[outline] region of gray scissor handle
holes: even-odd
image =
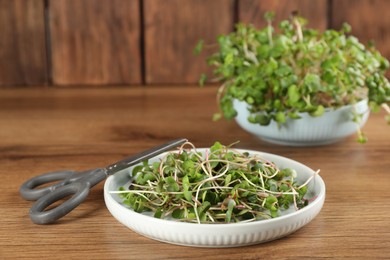
[[[23,197],[34,198],[38,199],[34,204],[30,210],[30,217],[33,222],[37,224],[48,224],[53,222],[66,215],[83,202],[88,196],[90,188],[103,180],[107,177],[105,169],[98,168],[91,170],[82,172],[66,171],[59,171],[46,174],[33,178],[26,182],[21,186],[20,191]],[[42,189],[33,189],[38,185],[50,182],[57,180],[63,180],[63,181]],[[54,203],[70,195],[73,196],[61,204],[53,208],[46,210],[44,210]]]
[[[64,186],[63,186],[45,195],[36,201],[30,210],[30,217],[33,222],[37,224],[48,224],[53,222],[66,215],[67,214],[83,202],[87,198],[90,189],[90,185],[86,182],[74,182]],[[49,206],[55,202],[73,194],[73,196],[69,199],[63,203],[49,210],[44,210]]]
[[[37,200],[43,196],[53,191],[58,188],[67,184],[67,182],[62,180],[69,180],[69,176],[76,173],[75,171],[68,170],[59,171],[51,172],[32,178],[21,185],[19,191],[22,197],[27,200]],[[63,181],[57,183],[53,185],[35,189],[37,186],[55,181]]]

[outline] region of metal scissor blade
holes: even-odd
[[[144,161],[148,159],[156,156],[168,150],[175,148],[180,145],[188,141],[187,139],[183,138],[179,139],[176,139],[164,144],[153,148],[142,152],[138,154],[119,161],[110,165],[106,167],[107,175],[111,175],[119,171],[127,168],[140,162]]]

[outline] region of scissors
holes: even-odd
[[[187,142],[187,139],[181,138],[153,148],[122,160],[112,164],[104,168],[98,168],[80,172],[66,170],[51,172],[35,177],[27,181],[21,186],[19,191],[22,197],[27,200],[36,200],[29,212],[30,217],[33,222],[37,224],[48,224],[54,222],[67,214],[83,202],[89,194],[89,190],[107,177],[136,164],[148,159],[156,156],[161,153]],[[55,202],[60,200],[70,195],[74,195],[61,204],[51,209],[44,210]],[[58,180],[58,182],[40,189],[33,189],[40,185],[50,183]]]

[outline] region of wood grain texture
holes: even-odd
[[[239,0],[239,13],[238,17],[241,22],[254,24],[257,28],[261,28],[265,26],[264,14],[269,11],[275,12],[275,24],[278,24],[282,20],[289,19],[292,11],[297,11],[302,16],[309,20],[308,26],[315,29],[324,30],[327,26],[327,13],[328,11],[327,0],[318,0],[314,1],[310,0]]]
[[[5,85],[41,85],[47,83],[47,74],[45,33],[44,12],[44,0],[33,0],[29,1],[19,0],[12,1],[4,0],[0,0],[0,86]]]
[[[59,85],[84,84],[137,84],[141,83],[140,27],[139,0],[114,0],[109,2],[96,0],[50,0],[49,5],[50,40],[51,42],[53,83]]]
[[[390,213],[389,189],[390,185],[389,173],[390,133],[381,113],[372,114],[364,130],[370,140],[364,145],[358,144],[353,136],[333,145],[304,148],[277,146],[259,140],[241,130],[236,123],[223,121],[211,122],[211,116],[217,108],[215,101],[216,87],[205,88],[176,86],[152,86],[147,88],[87,88],[5,89],[0,90],[0,175],[2,182],[2,193],[0,197],[0,259],[7,259],[118,259],[319,259],[387,259],[390,255],[390,230],[388,217]],[[209,147],[216,139],[226,144],[241,140],[237,147],[259,150],[291,158],[305,164],[314,169],[321,169],[320,173],[326,184],[327,196],[323,209],[313,221],[296,232],[284,238],[264,244],[238,248],[218,249],[193,248],[166,244],[146,238],[124,227],[113,218],[105,206],[103,198],[103,183],[96,186],[84,203],[56,224],[43,226],[33,224],[28,217],[28,210],[32,203],[21,198],[18,193],[19,186],[26,180],[41,173],[61,169],[81,170],[104,166],[135,153],[177,137],[186,137],[198,147]]]
[[[389,14],[390,6],[390,1],[384,0],[345,0],[341,1],[334,1],[332,8],[332,15],[331,28],[340,29],[343,23],[346,22],[352,26],[352,30],[351,34],[357,37],[362,43],[366,44],[370,40],[374,41],[377,48],[387,59],[390,59],[390,18]]]
[[[146,82],[147,84],[162,83],[194,83],[198,81],[202,73],[206,73],[211,76],[211,70],[206,63],[206,58],[211,52],[203,52],[202,55],[196,56],[193,53],[196,44],[202,39],[207,43],[215,43],[216,38],[219,34],[231,32],[233,28],[233,15],[234,9],[233,0],[215,0],[211,1],[205,0],[167,0],[163,1],[155,0],[144,0],[144,17]]]

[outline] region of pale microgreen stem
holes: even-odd
[[[154,187],[153,183],[149,180],[148,179],[147,183],[150,188],[153,188]]]
[[[175,167],[174,174],[174,179],[177,183],[178,179],[177,175],[178,171],[177,167]]]
[[[262,184],[261,189],[264,190],[265,190],[265,185],[263,177],[263,175],[260,169],[258,171],[260,176],[261,186]]]
[[[198,223],[200,224],[200,220],[199,215],[197,211],[197,208],[198,204],[202,204],[198,201],[197,197],[198,199],[199,193],[199,189],[198,189],[196,193],[195,200],[196,203],[194,205],[194,210],[196,218]],[[199,188],[200,188],[203,183],[199,185]]]
[[[388,104],[384,103],[381,105],[384,110],[389,114],[390,114],[390,108]]]
[[[240,223],[247,223],[252,222],[256,220],[256,218],[250,218],[252,219],[242,220],[241,219]]]
[[[267,174],[262,174],[262,173],[260,174],[266,178],[271,179],[275,177],[279,172],[279,171],[277,168],[275,172],[276,173],[270,174],[270,171],[268,169],[264,168],[264,171],[267,171]]]
[[[243,48],[245,56],[245,57],[252,61],[255,65],[258,65],[259,64],[258,60],[256,56],[253,52],[248,50],[248,47],[245,42]]]
[[[130,193],[141,194],[143,193],[148,194],[160,194],[164,195],[168,194],[173,195],[179,195],[184,193],[182,192],[169,192],[167,191],[161,192],[146,190],[124,190],[122,191],[109,191],[109,193],[116,194]]]
[[[303,41],[303,37],[302,28],[297,18],[295,16],[293,19],[293,22],[296,28],[297,38],[298,36],[298,41],[301,42]]]
[[[307,179],[304,183],[297,188],[298,190],[307,185],[315,176],[319,174],[320,170],[319,168],[315,173],[314,171],[314,174]]]
[[[211,222],[215,222],[214,218],[212,216],[209,212],[206,212],[206,214],[209,218],[211,221]]]
[[[299,209],[297,205],[296,197],[295,193],[293,196],[293,201],[295,209],[298,210]],[[295,192],[296,192],[294,188],[291,186],[291,189]]]
[[[224,92],[225,88],[226,88],[226,84],[222,84],[218,89],[216,97],[217,104],[221,103],[220,102],[221,97]]]
[[[247,209],[252,210],[252,207],[247,204],[246,203],[242,201],[241,204],[245,206]]]
[[[231,190],[233,189],[233,187],[219,186],[215,187],[206,187],[200,188],[200,191],[211,190],[219,189],[222,190],[224,189]],[[192,190],[192,192],[195,192],[195,190]]]
[[[212,171],[209,159],[209,150],[206,150],[205,155],[205,164],[203,164],[202,165],[203,170],[204,168],[203,169],[204,165],[206,165],[207,169],[208,170],[204,172],[209,173],[210,176],[212,176]]]
[[[161,177],[164,178],[164,169],[165,167],[163,163],[160,163],[159,168],[159,172]]]
[[[179,154],[182,150],[183,151],[185,146],[190,146],[193,151],[196,151],[193,154],[197,157],[199,158],[197,159],[203,160],[203,157],[199,155],[197,150],[195,146],[190,142],[185,142],[184,145],[183,143],[179,149]]]
[[[169,197],[167,196],[166,195],[162,201],[160,198],[161,202],[162,203],[156,203],[153,201],[154,202],[150,202],[157,206],[163,206],[167,201]]]
[[[262,207],[264,207],[266,202],[265,198],[262,202]]]
[[[270,46],[273,46],[272,31],[272,27],[270,26],[268,26],[268,35]]]

